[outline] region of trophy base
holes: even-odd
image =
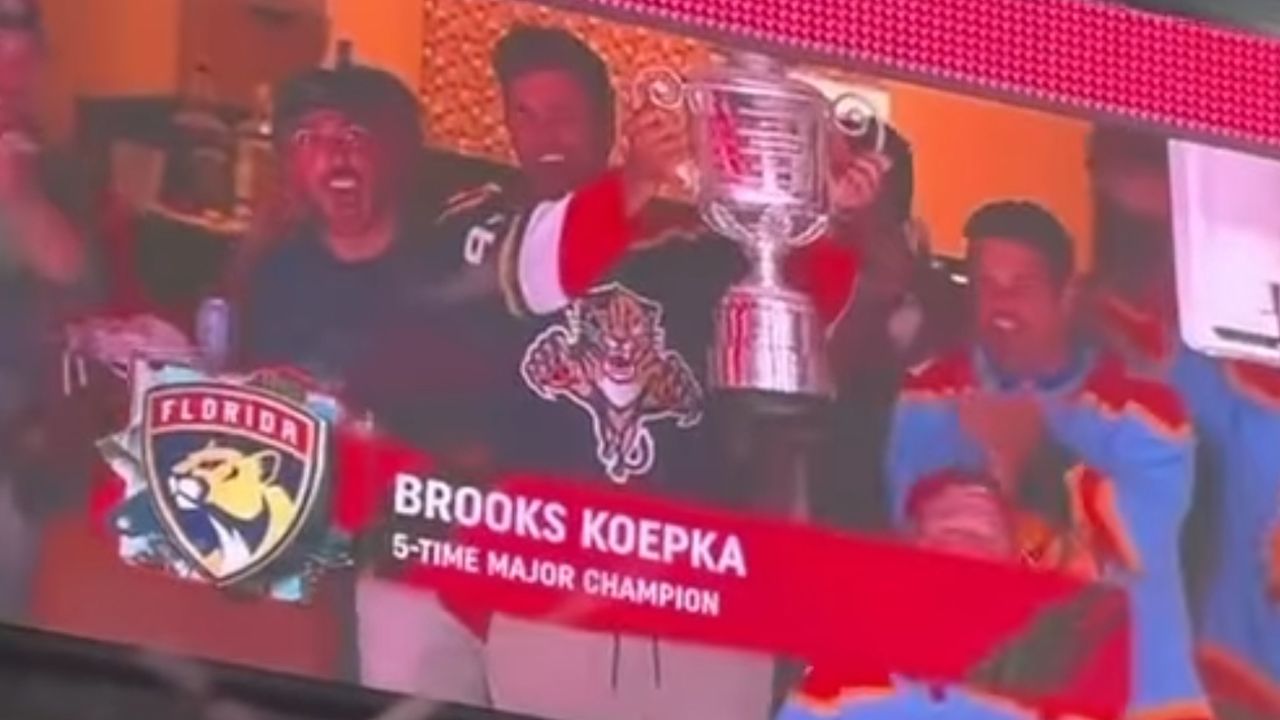
[[[771,405],[808,404],[787,399],[805,398],[821,401],[834,397],[834,388],[826,356],[825,337],[817,312],[808,296],[792,289],[739,284],[732,287],[721,300],[716,312],[714,336],[709,359],[709,382],[714,389],[723,392],[743,392],[769,399]]]

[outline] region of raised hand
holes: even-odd
[[[966,399],[960,403],[960,418],[963,429],[986,451],[989,470],[996,481],[1002,485],[1007,493],[1014,493],[1019,477],[1040,447],[1044,439],[1044,422],[1039,406],[1033,397],[1025,395],[1001,395],[981,394]]]
[[[624,169],[628,214],[637,213],[655,197],[663,186],[684,182],[679,171],[691,158],[690,145],[684,117],[676,112],[645,104],[627,121],[623,136],[627,147]]]
[[[892,160],[884,154],[870,150],[860,151],[850,146],[846,137],[837,134],[831,141],[831,151],[828,166],[828,190],[833,213],[837,222],[846,221],[859,215],[871,207],[880,197],[885,177],[893,166]]]

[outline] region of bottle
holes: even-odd
[[[274,100],[270,85],[263,84],[256,87],[254,106],[250,115],[235,127],[235,168],[234,177],[235,217],[242,219],[249,219],[258,201],[267,194],[275,181],[275,155],[273,145],[273,112]]]
[[[214,374],[222,372],[229,366],[232,352],[232,312],[230,304],[226,299],[218,296],[210,296],[201,302],[198,308],[195,323],[196,344],[200,363],[207,372]]]

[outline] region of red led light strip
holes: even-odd
[[[573,6],[624,13],[632,17],[819,54],[909,76],[926,76],[953,85],[1083,112],[1121,117],[1191,134],[1203,134],[1280,149],[1280,41],[1185,19],[1139,12],[1097,0],[574,0]]]

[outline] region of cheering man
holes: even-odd
[[[953,483],[936,481],[940,473],[960,473],[988,478],[988,488],[1010,504],[1022,503],[1037,465],[1052,457],[1076,471],[1056,475],[1084,509],[1069,532],[1087,539],[1095,571],[1126,589],[1133,609],[1130,711],[1133,717],[1211,718],[1195,672],[1179,555],[1179,534],[1191,501],[1194,456],[1191,430],[1181,405],[1170,389],[1135,377],[1119,362],[1078,341],[1073,331],[1073,247],[1067,232],[1050,213],[1031,203],[1003,202],[983,207],[965,226],[976,305],[977,342],[970,351],[932,361],[910,376],[899,400],[887,464],[893,517],[903,530],[929,524],[917,514],[935,508],[934,494],[953,491]],[[839,710],[851,717],[917,717],[950,702],[956,713],[982,697],[966,691],[924,692],[906,685],[891,691],[889,700],[851,699]],[[796,698],[794,717],[807,717],[814,699],[801,692]],[[999,515],[970,508],[967,523],[979,525]],[[1022,537],[1009,540],[1020,556],[1028,550]],[[1006,711],[990,708],[992,718]]]

